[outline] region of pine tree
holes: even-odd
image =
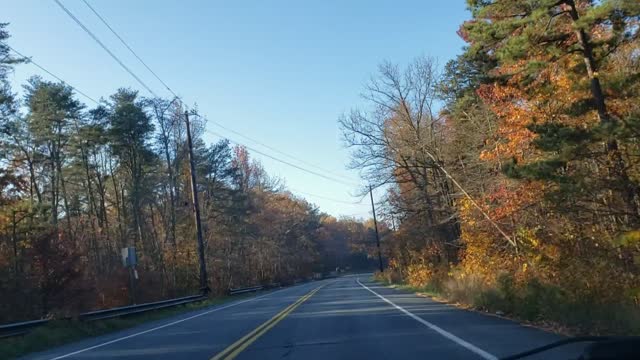
[[[640,18],[640,4],[633,0],[612,0],[599,2],[583,0],[499,1],[472,1],[467,1],[474,17],[462,26],[461,33],[470,44],[465,55],[475,60],[490,59],[494,66],[490,70],[491,86],[481,87],[479,91],[486,101],[493,103],[504,127],[502,134],[509,134],[510,140],[503,155],[512,154],[513,161],[505,166],[505,172],[512,177],[546,180],[559,184],[558,200],[564,201],[588,188],[598,191],[611,190],[617,195],[606,203],[632,226],[640,221],[638,202],[638,184],[630,170],[633,166],[623,152],[634,151],[624,144],[627,140],[619,136],[628,122],[620,104],[628,98],[626,94],[610,87],[608,83],[609,62],[616,52],[637,41],[640,34],[637,24]],[[536,150],[522,153],[523,144],[531,144]],[[597,168],[607,169],[593,177],[589,173],[598,172]],[[622,203],[618,210],[611,204]]]
[[[149,143],[154,127],[149,116],[144,109],[144,104],[138,97],[137,91],[125,89],[119,89],[111,98],[109,140],[113,153],[117,158],[125,179],[127,206],[123,204],[123,212],[129,219],[129,235],[133,237],[132,245],[141,246],[144,237],[142,212],[147,189],[145,182],[149,165],[156,159],[150,147]]]

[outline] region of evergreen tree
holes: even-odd
[[[134,238],[133,244],[139,246],[143,239],[143,207],[149,188],[145,182],[147,178],[149,167],[155,160],[155,156],[150,147],[149,143],[154,127],[149,116],[144,109],[144,104],[138,97],[138,92],[126,89],[119,89],[111,98],[109,138],[112,151],[117,158],[125,179],[125,191],[122,198],[127,200],[128,205],[122,204],[124,217],[129,219],[129,230],[128,235]]]

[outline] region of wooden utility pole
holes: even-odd
[[[372,194],[372,187],[373,186],[369,185],[370,191],[370,196],[372,209],[374,224],[376,239],[377,250],[379,263],[379,268],[380,272],[384,271],[381,253],[380,244],[379,233],[378,229],[376,216],[374,202]]]
[[[197,188],[196,173],[191,134],[189,118],[189,114],[185,110],[185,117],[189,158],[191,181],[192,197],[195,225],[196,229],[200,264],[200,285],[201,291],[205,294],[209,292],[205,256],[202,230],[199,205]]]
[[[16,215],[16,209],[12,210],[12,243],[14,259],[14,274],[16,282],[16,288],[17,290],[18,278],[19,269],[18,256],[17,236],[17,232],[16,228],[17,226]]]

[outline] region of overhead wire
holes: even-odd
[[[238,136],[262,146],[274,152],[282,155],[306,165],[311,167],[338,177],[344,177],[329,170],[323,168],[317,165],[289,154],[271,146],[243,134],[227,127],[214,120],[209,120],[215,125]]]
[[[141,85],[150,93],[155,97],[159,96],[148,86],[131,70],[101,41],[99,39],[94,33],[90,30],[69,10],[58,0],[54,0],[55,3],[77,24],[101,47],[127,72]]]
[[[298,166],[260,151],[215,132],[205,129],[204,131],[229,141],[235,144],[246,147],[248,149],[254,152],[267,157],[275,161],[285,164],[314,175],[322,177],[322,178],[347,185],[354,185],[342,181],[338,179],[334,179],[313,171]],[[29,60],[29,62],[36,66],[43,71],[57,80],[70,87],[71,89],[85,97],[96,104],[100,105],[100,103],[76,87],[72,86],[66,81],[32,60],[20,52],[9,46],[7,47],[18,55]],[[307,195],[325,199],[328,200],[350,204],[358,204],[335,199],[309,193]],[[303,192],[295,190],[298,192],[303,193]]]
[[[297,169],[317,176],[325,179],[331,181],[339,183],[350,186],[355,185],[355,183],[351,183],[338,179],[333,178],[309,169],[307,169],[287,161],[268,154],[237,141],[229,138],[228,137],[213,131],[206,129],[203,130],[208,133],[219,137],[235,144],[245,147],[253,152],[261,155],[281,163]]]
[[[338,203],[356,206],[358,205],[362,205],[362,202],[351,202],[343,200],[336,199],[334,198],[307,192],[296,189],[295,188],[287,187],[290,191],[317,198]]]
[[[273,160],[324,179],[350,186],[358,185],[358,183],[341,180],[303,167],[271,155],[242,143],[231,139],[225,136],[205,128],[204,131],[227,140],[238,145],[243,146],[255,153],[262,155]],[[159,97],[131,70],[92,32],[70,11],[58,0],[53,1],[75,22],[99,45],[135,79],[150,93],[156,97]],[[82,0],[89,8],[101,21],[123,44],[165,87],[169,91],[185,106],[186,105],[178,96],[146,63],[108,23],[104,17],[100,15],[96,9],[90,6],[87,2]],[[281,151],[275,148],[241,134],[223,126],[217,122],[211,121],[213,123],[228,131],[243,137],[273,151],[305,164],[319,169],[328,173],[330,172],[310,163]]]
[[[85,0],[81,0],[100,20],[135,57],[174,97],[179,98],[178,96],[160,76],[153,71],[146,63],[113,28],[102,15]],[[339,177],[343,176],[334,173],[317,165],[284,152],[274,147],[252,138],[230,128],[225,126],[214,120],[208,120],[213,124],[223,129],[272,151],[279,154],[306,165]]]
[[[168,90],[174,97],[179,98],[177,94],[156,74],[128,44],[110,25],[86,0],[82,0],[85,5],[98,17],[101,21],[120,41],[147,70]]]
[[[58,0],[53,1],[72,19],[122,67],[126,71],[135,79],[150,93],[155,97],[160,97],[148,86],[132,71],[112,52],[85,25]],[[243,146],[252,151],[276,161],[328,180],[351,186],[356,184],[329,177],[323,174],[299,166],[265,153],[212,131],[206,129],[204,130],[239,145]],[[123,44],[165,87],[169,91],[183,104],[184,103],[171,89],[137,54],[111,26],[106,21],[99,13],[84,0],[84,3]],[[446,170],[440,166],[441,169],[465,195],[472,203],[512,245],[516,246],[515,242],[502,230],[498,224],[494,222],[474,200]],[[305,164],[319,169],[328,173],[330,172],[317,166],[297,158],[235,131],[227,128],[216,122],[211,122],[224,129],[260,145],[273,151]],[[68,85],[76,91],[96,103],[96,101],[68,84],[39,65],[34,63],[37,67],[64,83]],[[433,155],[429,154],[428,155],[433,158]],[[14,52],[19,53],[12,49]]]
[[[32,58],[26,56],[20,52],[8,45],[6,45],[9,49],[26,60],[28,63],[32,64],[41,70],[54,78],[67,86],[79,94],[83,96],[91,101],[99,106],[99,102],[77,88],[71,85],[39,64],[32,60]]]
[[[99,105],[100,103],[88,95],[77,88],[71,85],[66,81],[48,70],[42,66],[20,52],[11,47],[12,46],[7,45],[7,47],[19,56],[25,59],[29,62],[57,80],[66,85],[73,90],[91,101]],[[360,205],[362,201],[358,202],[350,202],[329,197],[321,195],[311,193],[288,187],[287,189],[290,191],[313,197],[348,205]],[[219,134],[215,134],[216,136],[220,136]],[[226,139],[230,141],[230,139]]]
[[[124,39],[107,21],[100,13],[85,0],[81,0],[100,20],[120,41],[145,68],[176,98],[178,98],[182,104],[184,104],[179,97],[156,72],[153,71],[150,67],[133,49]],[[210,122],[219,127],[234,134],[259,145],[274,152],[311,167],[330,174],[337,177],[342,177],[344,176],[332,172],[317,165],[289,154],[269,145],[241,133],[223,125],[218,122],[213,120],[209,120]]]
[[[371,213],[370,212],[365,214],[365,213],[347,214],[342,214],[337,217],[355,218],[366,218],[371,217]]]

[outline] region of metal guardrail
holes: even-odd
[[[201,295],[194,295],[185,297],[155,302],[114,308],[84,313],[79,315],[78,318],[83,321],[92,321],[132,315],[148,311],[157,310],[169,307],[205,300],[208,297]]]
[[[3,338],[21,335],[25,334],[35,327],[48,323],[51,320],[45,319],[35,320],[16,323],[0,325],[0,339]]]
[[[203,295],[194,295],[185,297],[135,305],[126,306],[108,309],[95,311],[79,314],[77,318],[82,321],[90,322],[93,321],[127,316],[185,304],[205,300],[207,297]],[[47,319],[36,320],[10,324],[0,325],[0,339],[15,336],[24,335],[35,328],[46,324],[52,320]]]
[[[252,292],[255,292],[263,289],[265,287],[261,286],[252,286],[254,287],[239,288],[233,289],[229,289],[229,295],[234,295]]]
[[[119,317],[123,317],[137,314],[185,304],[204,300],[208,297],[204,295],[195,295],[184,297],[154,302],[120,307],[83,313],[76,316],[79,320],[88,322]],[[35,328],[46,324],[52,320],[47,319],[29,321],[0,325],[0,339],[15,336],[24,335]],[[280,287],[281,283],[273,283],[266,286],[256,286],[243,288],[229,289],[229,295],[235,295]],[[302,280],[298,280],[293,282],[296,284],[302,282]]]

